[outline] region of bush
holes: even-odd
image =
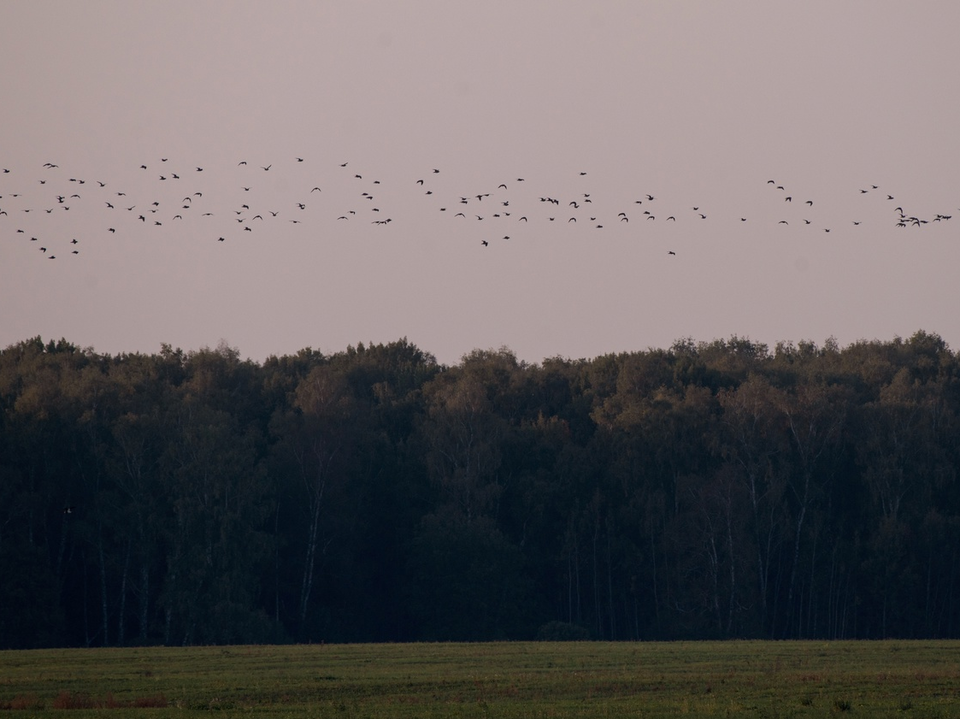
[[[0,702],[0,710],[29,711],[34,711],[43,709],[43,702],[34,694],[30,693],[28,694],[18,694],[12,700],[4,702]]]
[[[590,637],[587,629],[579,625],[571,623],[556,621],[551,621],[541,626],[538,631],[537,636],[537,641],[587,641]]]

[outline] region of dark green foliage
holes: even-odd
[[[560,641],[564,642],[573,641],[588,641],[590,637],[587,629],[581,626],[565,622],[557,621],[551,621],[541,626],[537,633],[536,639],[539,641]]]
[[[308,349],[257,365],[227,346],[187,353],[164,345],[158,354],[101,355],[67,342],[29,339],[0,353],[0,648],[200,643],[527,639],[960,637],[960,360],[938,336],[920,331],[907,340],[766,346],[738,338],[574,361],[556,358],[528,366],[507,349],[472,352],[448,368],[407,341],[354,347],[330,356]]]

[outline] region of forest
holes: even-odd
[[[647,640],[741,638],[955,638],[960,636],[960,357],[937,335],[920,330],[908,339],[859,341],[842,348],[834,340],[766,345],[738,337],[576,360],[557,357],[528,365],[507,348],[473,351],[449,367],[405,339],[327,354],[309,349],[255,363],[227,345],[186,352],[164,344],[156,354],[101,354],[65,340],[28,339],[0,350],[0,648],[86,646],[543,639]]]

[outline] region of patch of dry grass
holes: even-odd
[[[98,716],[117,708],[124,716],[181,717],[217,711],[224,715],[396,717],[543,716],[566,717],[626,716],[664,717],[697,716],[709,717],[744,716],[810,717],[836,713],[880,717],[960,715],[960,642],[794,642],[556,643],[527,643],[285,646],[101,649],[0,652],[0,707],[6,716],[53,716],[70,709],[73,716]]]

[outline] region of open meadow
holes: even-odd
[[[840,714],[875,717],[960,717],[960,643],[941,641],[823,642],[737,642],[617,643],[530,643],[160,647],[101,649],[62,649],[0,652],[0,709],[7,717],[91,716],[200,716],[214,711],[219,716],[317,717],[573,717],[629,716],[642,717],[810,717]]]

